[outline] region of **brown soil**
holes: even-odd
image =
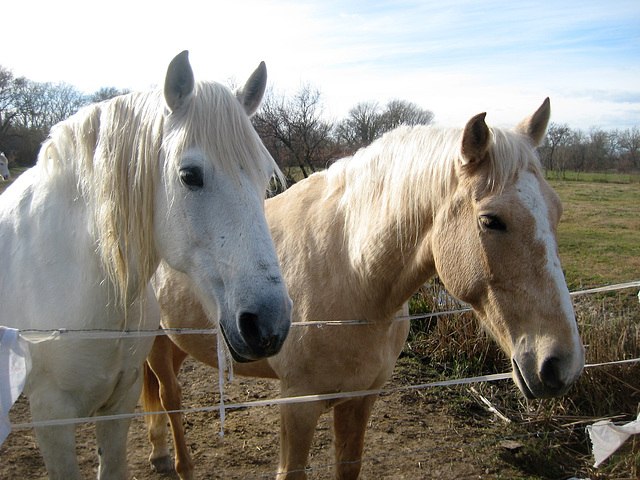
[[[479,405],[469,401],[461,406],[450,391],[441,389],[396,391],[381,396],[372,415],[367,433],[361,479],[490,479],[519,478],[527,476],[502,459],[513,455],[513,445],[498,439],[508,434],[496,419]],[[217,412],[190,413],[185,416],[186,435],[196,466],[196,477],[204,479],[228,479],[273,478],[277,466],[279,447],[279,424],[277,407],[269,406],[227,411],[223,438],[219,436],[220,423]],[[0,450],[0,479],[45,479],[46,474],[33,429],[20,429],[12,432]],[[217,371],[189,359],[180,374],[184,389],[184,408],[215,405],[218,398]],[[144,420],[137,416],[132,423],[129,434],[129,463],[131,478],[139,480],[178,479],[177,475],[161,475],[152,471],[147,460],[150,451]],[[333,479],[331,415],[326,413],[318,426],[310,459],[309,479]],[[277,381],[238,378],[225,386],[228,403],[278,397]],[[93,424],[80,424],[77,429],[78,458],[85,478],[95,478],[98,469]],[[12,423],[29,422],[28,404],[22,396],[11,411]],[[397,373],[386,387],[424,382],[413,374]]]

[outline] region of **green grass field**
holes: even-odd
[[[561,198],[564,206],[564,212],[558,231],[558,240],[560,255],[568,285],[572,290],[580,287],[635,280],[640,280],[640,183],[590,183],[574,181],[549,181]]]
[[[631,183],[640,183],[640,174],[636,173],[625,174],[601,172],[580,172],[566,171],[562,172],[552,171],[547,171],[546,175],[548,180],[567,181],[572,182],[572,181],[592,183],[620,183],[624,184]]]

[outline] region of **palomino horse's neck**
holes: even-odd
[[[430,127],[399,128],[335,168],[342,168],[341,205],[345,214],[345,235],[351,270],[362,290],[367,293],[365,301],[387,317],[394,312],[427,280],[436,272],[426,240],[432,225],[435,212],[449,197],[458,182],[452,160],[455,156],[449,144],[460,149],[456,140],[461,133],[454,130],[450,132]],[[329,172],[329,182],[336,184],[333,174]]]

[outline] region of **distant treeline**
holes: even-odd
[[[269,88],[261,108],[252,120],[256,129],[271,153],[291,181],[326,167],[331,161],[353,153],[359,148],[367,145],[387,131],[401,125],[431,124],[434,120],[434,113],[406,100],[392,100],[383,106],[374,101],[362,102],[355,105],[343,120],[329,120],[324,114],[324,105],[321,90],[309,84],[304,84],[294,93],[282,93]],[[88,95],[66,83],[45,83],[32,81],[24,77],[15,77],[11,70],[0,66],[0,150],[5,152],[12,167],[32,165],[36,159],[39,148],[52,126],[70,116],[83,106],[129,92],[112,87],[106,87]],[[563,125],[551,124],[541,154],[544,166],[547,170],[603,171],[631,172],[640,168],[640,132],[637,127],[621,131],[604,131],[594,127],[587,133]]]
[[[9,159],[10,167],[29,166],[34,163],[41,144],[53,125],[65,119],[82,107],[94,102],[104,100],[128,92],[114,88],[103,88],[90,95],[81,92],[73,86],[66,83],[35,82],[24,77],[15,77],[10,70],[0,65],[0,149]]]
[[[587,132],[577,129],[572,129],[566,124],[551,123],[548,129],[546,142],[540,149],[541,159],[546,170],[584,172],[605,172],[628,173],[640,171],[640,130],[637,126],[630,129],[606,131],[594,126]]]

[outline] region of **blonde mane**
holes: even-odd
[[[353,156],[338,161],[327,170],[328,196],[340,191],[341,199],[340,204],[346,218],[345,236],[350,242],[353,258],[364,257],[368,244],[381,241],[381,235],[394,235],[396,240],[404,238],[410,241],[417,241],[416,235],[426,222],[430,224],[437,210],[450,199],[457,187],[460,173],[462,129],[431,126],[401,126],[383,136],[368,147],[361,149]],[[492,128],[489,152],[490,163],[487,179],[487,188],[491,191],[499,191],[515,180],[519,171],[526,169],[540,173],[541,165],[529,138],[514,131]]]
[[[55,126],[40,152],[38,163],[51,177],[60,176],[65,172],[73,172],[79,194],[89,207],[91,222],[89,226],[96,241],[96,248],[108,276],[115,287],[120,302],[125,306],[142,292],[158,265],[154,234],[154,199],[160,176],[161,164],[165,175],[177,175],[176,161],[185,150],[198,146],[216,169],[221,169],[240,183],[242,170],[255,185],[266,186],[274,171],[281,177],[280,172],[255,131],[241,105],[226,87],[212,82],[198,82],[187,112],[177,116],[169,113],[161,90],[126,95],[86,107],[65,121]]]

